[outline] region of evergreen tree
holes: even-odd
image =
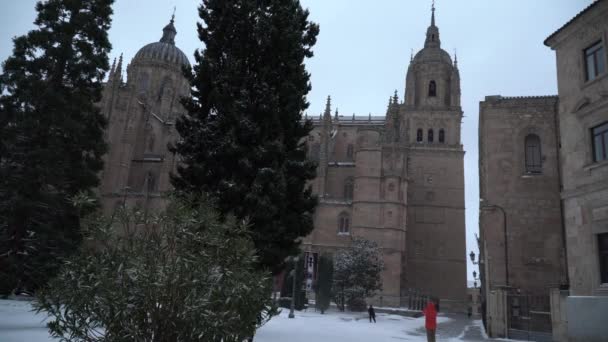
[[[301,255],[295,265],[295,288],[295,296],[294,307],[296,310],[300,310],[304,309],[304,305],[307,304],[306,291],[303,289],[305,281],[304,259]],[[294,265],[293,261],[289,261],[286,266],[284,274],[284,278],[283,285],[281,289],[281,298],[291,298],[293,295],[293,273]],[[291,301],[288,303],[284,303],[286,308],[291,308]]]
[[[365,310],[365,299],[372,296],[378,291],[382,289],[381,273],[384,268],[381,252],[376,242],[360,238],[354,238],[350,247],[339,251],[334,258],[334,265],[332,291],[336,303],[343,312],[346,304],[352,309],[359,310]]]
[[[219,209],[223,214],[232,213],[239,218],[248,218],[254,243],[260,257],[259,266],[277,272],[283,267],[287,256],[298,254],[299,239],[312,231],[312,216],[316,201],[307,182],[315,177],[315,164],[307,159],[305,140],[312,128],[311,122],[302,120],[303,111],[308,107],[306,95],[310,89],[309,76],[305,69],[304,59],[313,56],[311,48],[315,43],[319,27],[308,20],[308,11],[303,10],[298,0],[203,0],[198,12],[202,22],[198,27],[199,38],[205,45],[204,51],[195,53],[196,63],[190,78],[193,88],[190,98],[183,102],[189,114],[179,118],[176,127],[182,139],[171,149],[180,155],[182,162],[172,180],[177,190],[187,193],[207,193],[216,199]]]
[[[317,283],[315,288],[316,298],[316,307],[321,311],[322,315],[329,307],[332,295],[331,292],[333,277],[333,261],[331,256],[326,255],[322,255],[319,259],[318,272],[318,278]]]
[[[15,38],[13,53],[3,64],[3,71],[0,75],[0,291],[34,290],[43,284],[56,272],[59,259],[74,251],[80,241],[78,212],[69,200],[77,193],[90,190],[98,184],[98,174],[103,165],[102,157],[106,150],[103,133],[106,123],[95,104],[101,97],[102,79],[109,66],[107,54],[111,47],[107,33],[110,26],[113,0],[49,0],[37,2],[36,29],[23,36]]]

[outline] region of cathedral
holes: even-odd
[[[463,149],[460,137],[462,113],[460,102],[460,82],[457,64],[441,46],[433,8],[431,23],[427,31],[424,48],[411,59],[406,78],[404,99],[400,100],[396,94],[390,98],[385,116],[333,116],[329,97],[324,113],[318,118],[312,118],[314,128],[308,139],[310,157],[318,161],[317,177],[311,184],[320,201],[315,214],[313,232],[303,240],[303,250],[313,262],[306,266],[314,273],[316,256],[349,246],[352,237],[362,237],[376,241],[381,246],[385,264],[383,275],[383,291],[377,298],[378,304],[398,306],[405,304],[407,294],[412,290],[441,299],[442,308],[462,310],[466,298],[465,227]],[[165,203],[164,193],[171,189],[169,174],[174,171],[178,160],[166,147],[178,137],[174,125],[176,117],[185,113],[178,99],[189,94],[189,85],[182,73],[182,67],[189,64],[187,57],[175,44],[176,30],[172,21],[163,28],[162,38],[141,48],[126,68],[127,81],[122,78],[122,56],[112,68],[104,90],[101,108],[109,123],[106,135],[110,148],[106,156],[100,191],[104,213],[111,214],[118,206],[125,205],[140,208],[146,212],[163,208]]]
[[[168,143],[175,141],[178,135],[175,129],[175,119],[186,112],[179,101],[181,97],[189,95],[190,86],[183,75],[182,67],[189,64],[188,58],[175,44],[176,30],[172,19],[164,28],[160,41],[147,44],[136,53],[130,64],[126,67],[127,81],[122,80],[122,55],[117,64],[112,66],[103,94],[101,105],[102,112],[109,121],[106,137],[110,149],[105,158],[105,165],[101,178],[100,193],[103,209],[106,214],[112,214],[117,207],[123,204],[140,208],[146,212],[163,208],[166,200],[162,195],[171,189],[169,174],[176,169],[176,156],[167,150]]]
[[[427,30],[424,47],[411,59],[406,76],[404,100],[400,100],[396,93],[389,101],[385,116],[351,116],[333,115],[329,97],[324,113],[313,119],[314,128],[308,139],[309,153],[319,164],[313,189],[320,199],[315,215],[313,232],[304,240],[303,247],[310,265],[321,254],[348,247],[352,237],[361,237],[376,241],[381,247],[384,259],[383,290],[375,299],[378,305],[405,306],[408,294],[413,291],[440,298],[443,309],[462,310],[466,299],[466,267],[463,147],[461,143],[461,121],[463,114],[460,103],[460,79],[457,64],[441,46],[439,30],[435,22],[435,11],[433,7],[430,25]]]

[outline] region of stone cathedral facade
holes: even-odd
[[[428,29],[424,48],[411,60],[406,79],[405,99],[401,101],[396,94],[390,100],[385,117],[354,117],[332,116],[329,99],[324,115],[313,121],[315,127],[308,139],[310,156],[319,160],[318,176],[311,184],[321,200],[315,214],[315,230],[303,241],[303,250],[311,255],[334,251],[348,246],[351,237],[360,236],[375,240],[382,247],[386,269],[383,275],[384,288],[380,302],[386,305],[403,305],[408,291],[414,289],[442,299],[442,307],[462,308],[466,294],[466,287],[463,148],[460,137],[461,110],[460,103],[460,82],[457,64],[441,47],[433,12],[431,25]],[[178,101],[180,97],[189,95],[189,85],[182,73],[182,66],[188,64],[187,56],[175,45],[176,31],[172,21],[164,27],[162,38],[141,48],[126,68],[127,80],[123,80],[122,58],[112,67],[100,105],[109,122],[106,138],[111,148],[106,156],[100,191],[104,213],[111,215],[118,206],[125,204],[147,211],[155,211],[165,206],[164,194],[171,189],[169,174],[176,169],[177,158],[167,150],[167,144],[179,137],[174,125],[176,117],[186,112]]]
[[[304,240],[303,249],[310,255],[329,253],[348,246],[353,237],[363,237],[378,242],[382,249],[385,265],[383,276],[383,292],[374,300],[381,305],[405,305],[408,293],[412,290],[441,298],[442,309],[463,310],[466,297],[466,266],[463,147],[461,143],[461,122],[463,114],[460,102],[460,79],[457,63],[442,48],[433,8],[431,23],[427,30],[424,48],[411,59],[406,76],[404,100],[399,100],[397,93],[390,99],[385,116],[345,116],[333,114],[329,97],[324,113],[314,120],[314,130],[308,138],[309,153],[320,162],[312,188],[321,200],[315,214],[314,231]]]
[[[185,112],[179,101],[180,98],[189,94],[190,87],[182,72],[182,67],[189,64],[187,57],[175,44],[176,31],[172,18],[170,23],[164,27],[160,41],[147,44],[139,50],[126,68],[127,80],[123,80],[122,55],[117,65],[113,65],[103,93],[101,108],[109,122],[106,136],[109,146],[109,151],[105,158],[105,165],[101,178],[100,193],[103,209],[106,214],[111,214],[115,208],[124,203],[131,207],[138,207],[147,212],[163,208],[166,200],[162,195],[171,189],[169,175],[176,167],[176,156],[168,151],[167,144],[176,140],[178,136],[174,124],[177,117]]]

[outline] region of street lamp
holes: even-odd
[[[293,270],[291,271],[292,279],[292,295],[290,308],[290,312],[288,316],[288,318],[295,318],[294,312],[295,306],[296,286],[296,275],[297,263],[299,259],[299,257],[298,256],[294,256],[290,258],[293,262]]]
[[[475,259],[476,254],[472,251],[471,251],[469,255],[471,261],[474,265],[478,265],[479,263],[480,262],[476,262]]]
[[[501,211],[503,215],[503,223],[504,245],[505,267],[505,283],[506,287],[509,287],[509,282],[508,249],[507,225],[507,216],[504,208],[498,205],[488,204],[480,204],[480,210],[495,210],[497,209]],[[480,203],[484,201],[483,199],[480,199]]]
[[[478,276],[477,278],[477,273],[475,270],[471,273],[473,274],[474,284],[474,288],[477,288],[477,280],[479,280]]]

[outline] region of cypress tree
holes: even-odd
[[[318,280],[315,288],[316,298],[316,307],[321,311],[322,315],[329,307],[332,295],[333,271],[333,260],[331,256],[325,255],[321,255],[319,259],[318,273],[319,271]]]
[[[193,89],[189,98],[183,102],[189,114],[179,119],[176,125],[182,139],[172,148],[183,160],[172,180],[178,191],[197,194],[206,193],[215,199],[221,214],[233,213],[236,217],[249,220],[251,234],[259,256],[259,266],[277,272],[283,267],[286,256],[298,254],[299,239],[312,231],[312,216],[316,201],[307,182],[315,177],[315,164],[306,157],[305,138],[312,129],[311,123],[302,119],[302,114],[308,106],[306,95],[310,89],[309,75],[305,69],[304,60],[313,56],[312,47],[319,31],[318,26],[308,20],[309,11],[302,9],[298,0],[203,0],[198,13],[203,22],[198,25],[199,38],[204,44],[204,49],[195,53],[196,62],[190,78]]]
[[[103,134],[106,122],[95,104],[101,99],[102,80],[109,67],[107,55],[111,47],[107,32],[110,26],[113,0],[49,0],[36,3],[37,17],[34,23],[38,27],[25,35],[15,38],[13,53],[3,64],[3,70],[0,76],[0,291],[35,290],[56,273],[60,259],[76,250],[81,239],[79,231],[79,212],[70,201],[77,193],[89,191],[98,185],[98,174],[103,167],[102,157],[106,150]]]

